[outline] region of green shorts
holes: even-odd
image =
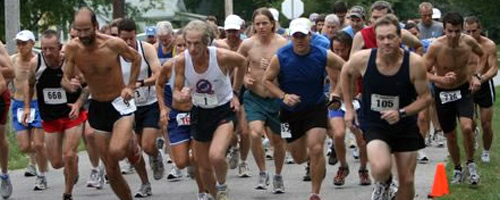
[[[248,122],[257,121],[263,121],[267,127],[268,127],[276,134],[281,135],[281,126],[279,118],[280,104],[279,99],[275,98],[267,98],[261,97],[251,91],[247,90],[243,95],[245,114],[246,114],[246,118]]]

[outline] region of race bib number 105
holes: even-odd
[[[380,112],[383,111],[391,110],[395,110],[399,109],[399,96],[390,96],[386,95],[372,94],[371,97],[371,110],[374,111]]]

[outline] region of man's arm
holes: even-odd
[[[410,76],[416,91],[418,95],[418,97],[414,102],[407,106],[403,108],[407,115],[415,115],[422,110],[429,106],[431,101],[431,97],[428,86],[426,70],[425,72],[424,67],[424,63],[421,57],[414,54],[411,55],[410,72]]]
[[[282,100],[284,100],[285,96],[288,95],[283,91],[282,91],[274,81],[277,77],[279,75],[280,69],[280,64],[277,56],[275,54],[271,59],[269,67],[266,70],[264,74],[263,81],[262,81],[264,86],[275,96]]]
[[[330,95],[334,94],[339,96],[338,92],[334,92],[338,86],[339,81],[340,77],[339,75],[343,65],[345,64],[345,62],[342,58],[335,54],[330,51],[327,51],[327,66],[326,70],[329,76],[330,84]]]
[[[415,49],[418,49],[423,46],[420,40],[415,36],[408,31],[404,29],[402,29],[401,32],[402,39],[402,43],[406,45]]]
[[[77,72],[76,65],[74,59],[75,50],[73,45],[75,44],[71,43],[71,42],[66,45],[65,59],[64,60],[63,67],[62,72],[63,70],[63,77],[61,80],[61,86],[67,91],[71,93],[73,93],[77,91],[80,86],[74,84],[74,80],[72,84],[72,80],[76,79],[77,77]]]
[[[0,40],[0,71],[5,79],[12,79],[15,77],[14,68],[11,62],[8,54],[2,42]]]
[[[190,100],[190,92],[192,91],[182,91],[183,87],[184,87],[185,75],[185,63],[184,54],[179,54],[181,55],[176,56],[173,65],[175,72],[174,84],[173,97],[174,100],[180,102],[185,102]]]
[[[435,65],[436,61],[437,54],[438,48],[438,44],[437,46],[434,42],[429,48],[426,54],[425,54],[423,58],[424,60],[424,66],[427,73],[427,78],[432,82],[440,82],[441,78],[440,76],[437,76],[432,73],[433,66]]]
[[[347,110],[353,111],[354,109],[352,103],[353,98],[352,97],[352,89],[354,85],[355,76],[356,77],[357,77],[361,75],[359,67],[360,68],[361,67],[363,62],[361,62],[361,53],[359,53],[354,55],[346,62],[342,68],[340,75],[340,79],[339,83],[340,85],[340,89],[342,92],[342,96],[345,103],[346,109]]]
[[[129,60],[131,63],[131,70],[129,82],[126,87],[130,88],[135,91],[136,83],[140,70],[141,60],[140,56],[138,53],[135,49],[131,48],[122,40],[117,38],[113,38],[112,41],[113,46],[112,48],[121,56],[126,60]]]
[[[486,59],[489,66],[489,68],[487,72],[483,74],[482,75],[481,81],[484,82],[488,81],[497,75],[498,69],[498,65],[497,60],[498,62],[498,57],[497,53],[496,44],[492,41],[491,40],[492,45],[488,45],[488,48],[487,48],[485,53],[487,58]]]
[[[218,49],[218,55],[222,55],[221,63],[224,63],[224,65],[227,69],[224,71],[230,71],[235,70],[235,78],[233,84],[233,90],[237,92],[239,95],[239,92],[243,83],[243,79],[245,74],[246,74],[247,68],[248,63],[246,58],[239,54],[238,53],[223,49]]]
[[[167,107],[164,100],[164,88],[166,83],[167,83],[170,78],[172,70],[173,64],[173,59],[169,59],[165,64],[159,68],[161,68],[157,79],[156,80],[155,88],[156,90],[157,99],[160,110],[165,109],[167,109]]]
[[[155,48],[151,44],[144,42],[142,42],[146,60],[149,64],[149,66],[152,72],[152,76],[144,80],[142,81],[144,81],[142,86],[149,86],[154,85],[159,75],[160,69],[160,62],[156,53],[156,52]]]
[[[35,73],[36,68],[38,64],[38,56],[40,55],[37,55],[30,60],[30,64],[25,87],[24,88],[24,112],[29,111],[30,107],[30,104],[34,94],[34,88],[36,80]]]
[[[361,31],[358,31],[355,35],[353,41],[351,50],[350,54],[350,58],[357,52],[363,49],[364,45],[364,40]]]

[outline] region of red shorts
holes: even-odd
[[[70,128],[83,124],[87,119],[87,112],[86,112],[82,110],[79,115],[75,120],[72,120],[68,117],[55,120],[47,121],[42,121],[42,126],[45,132],[48,133],[61,133]]]
[[[9,109],[10,107],[11,95],[9,90],[8,89],[0,95],[0,97],[3,101],[5,105],[5,109],[4,107],[3,112],[0,113],[0,125],[5,125],[7,121]]]

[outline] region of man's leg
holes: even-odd
[[[367,153],[366,141],[364,140],[362,131],[360,129],[354,128],[350,131],[355,135],[357,145],[359,150],[360,162],[360,166],[358,172],[358,173],[360,177],[360,184],[363,185],[370,185],[371,183],[371,179],[370,179],[367,167],[368,160]]]
[[[343,185],[346,177],[347,176],[349,172],[348,165],[346,159],[345,136],[346,131],[345,126],[344,119],[341,117],[334,117],[329,120],[330,126],[331,127],[336,127],[331,129],[334,135],[333,134],[333,139],[335,151],[331,153],[336,153],[338,160],[340,164],[337,174],[334,179],[334,184],[337,185]]]
[[[222,185],[225,184],[228,166],[225,158],[225,154],[231,140],[231,135],[234,130],[234,123],[224,123],[226,124],[219,125],[215,131],[210,147],[209,152],[210,163],[212,164],[217,178],[217,183]]]
[[[306,132],[307,142],[307,146],[309,154],[310,160],[311,175],[312,185],[312,193],[318,194],[320,193],[321,185],[326,173],[325,167],[325,159],[323,149],[324,143],[326,136],[326,128],[312,128]]]
[[[144,159],[141,158],[141,160],[133,165],[140,179],[142,184],[146,184],[149,183],[148,175],[146,170],[145,163]],[[138,134],[134,136],[137,138],[131,140],[136,140],[139,145],[140,145],[142,149],[144,149],[141,142],[139,141],[143,141],[143,136],[142,134]],[[132,146],[128,147],[127,148],[127,149],[132,148],[137,148],[133,145],[136,143],[132,142],[129,144]],[[133,134],[135,134],[134,132]],[[141,156],[142,158],[142,155]]]
[[[211,164],[209,158],[209,151],[211,142],[204,142],[194,141],[193,146],[193,155],[198,165],[198,171],[200,175],[203,184],[205,188],[211,195],[215,197],[216,195],[216,189],[215,185],[216,181],[214,174],[213,166]]]
[[[392,158],[390,148],[387,143],[380,140],[371,140],[367,145],[367,154],[370,165],[372,177],[374,178],[376,182],[386,183],[391,177],[391,170]]]
[[[474,148],[474,136],[472,126],[472,119],[464,117],[460,117],[461,130],[463,138],[464,147],[466,154],[467,161],[473,161],[474,153],[475,149]]]
[[[414,178],[414,174],[416,167],[416,154],[418,154],[415,151],[411,152],[403,152],[395,153],[396,163],[398,171],[399,188],[397,194],[396,199],[399,200],[413,199],[415,195]]]
[[[66,185],[65,190],[65,194],[71,194],[75,183],[75,181],[78,175],[78,160],[77,151],[78,145],[82,135],[82,124],[77,126],[73,127],[64,131],[63,159],[64,164],[65,182]]]
[[[86,148],[89,158],[91,165],[94,169],[97,169],[99,166],[99,156],[97,150],[95,138],[94,130],[86,120],[84,127],[84,135],[83,140],[85,144]]]
[[[27,154],[33,153],[32,144],[32,138],[30,132],[31,132],[30,128],[25,130],[18,131],[17,130],[16,135],[18,146],[21,152]]]
[[[245,113],[243,105],[242,105],[240,109],[240,112],[238,112],[238,122],[240,139],[239,144],[240,157],[241,161],[246,162],[250,149],[251,145],[251,138],[248,123],[245,116]]]
[[[266,127],[266,132],[271,143],[274,149],[273,153],[275,168],[275,174],[277,175],[281,175],[281,172],[283,168],[286,152],[286,143],[284,139],[282,139],[280,134],[275,133],[268,127]]]
[[[455,166],[455,167],[460,166],[460,150],[458,144],[456,133],[456,130],[453,130],[444,134],[447,140],[448,151],[452,160],[452,161]]]
[[[190,157],[189,155],[190,141],[187,141],[182,143],[171,146],[171,152],[172,158],[174,162],[179,169],[183,169],[189,166],[190,166]]]
[[[493,117],[493,107],[490,107],[486,108],[480,108],[480,112],[481,126],[483,130],[483,138],[482,136],[484,150],[489,151],[492,145],[493,137],[492,119]]]
[[[140,162],[143,162],[142,156],[137,146],[137,142],[134,137],[134,133],[132,129],[132,126],[134,122],[134,116],[133,115],[129,116],[122,116],[119,120],[115,122],[111,136],[109,140],[106,157],[107,163],[106,169],[110,184],[113,190],[117,196],[121,199],[133,199],[128,185],[124,178],[121,174],[119,170],[118,162],[126,157],[132,162],[130,163],[136,165]],[[102,158],[101,152],[101,148],[99,148],[99,152]],[[131,146],[132,143],[135,146]]]
[[[0,165],[2,174],[7,174],[8,170],[8,160],[9,148],[8,143],[6,138],[5,125],[4,123],[4,125],[0,125]]]
[[[45,134],[43,129],[38,128],[34,128],[33,130],[32,128],[33,134],[32,138],[33,140],[33,148],[36,153],[36,159],[41,175],[45,175],[45,174],[48,170],[47,156],[45,147],[44,134]]]
[[[264,149],[262,143],[262,137],[264,133],[264,122],[262,121],[256,120],[258,121],[253,121],[249,122],[249,127],[252,140],[251,144],[251,148],[253,156],[260,173],[266,172],[265,157]]]

